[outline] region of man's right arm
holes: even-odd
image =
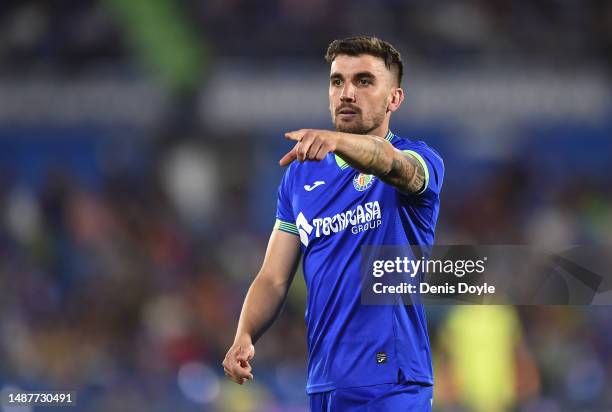
[[[250,362],[254,355],[254,344],[274,321],[280,312],[292,281],[298,264],[300,253],[300,242],[298,236],[274,229],[271,235],[262,267],[250,287],[245,299],[240,317],[234,342],[227,354],[223,362],[225,374],[236,383],[242,384],[245,380],[253,378]]]

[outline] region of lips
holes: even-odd
[[[355,115],[359,112],[356,109],[348,107],[342,107],[336,111],[337,114],[342,115]]]

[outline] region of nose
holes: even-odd
[[[340,100],[343,102],[354,102],[355,100],[355,91],[354,86],[351,82],[347,82],[344,86],[341,93]]]

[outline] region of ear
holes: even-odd
[[[402,88],[398,87],[397,87],[392,90],[391,98],[390,101],[388,105],[388,111],[393,112],[395,112],[400,106],[404,99],[404,92]]]

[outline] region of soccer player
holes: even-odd
[[[255,354],[254,344],[279,314],[301,255],[308,296],[305,318],[308,344],[308,392],[312,411],[431,411],[433,377],[430,348],[423,305],[360,305],[360,251],[362,245],[432,245],[439,207],[439,196],[444,174],[443,161],[437,153],[421,141],[411,141],[395,135],[389,128],[390,117],[400,106],[405,97],[401,86],[403,64],[399,53],[391,44],[373,37],[360,36],[331,42],[325,57],[331,66],[329,85],[329,106],[335,131],[303,129],[286,133],[285,137],[295,142],[294,146],[280,161],[280,166],[288,166],[278,190],[277,218],[262,265],[245,298],[234,342],[223,361],[224,371],[230,379],[240,384],[254,378],[250,362]]]

